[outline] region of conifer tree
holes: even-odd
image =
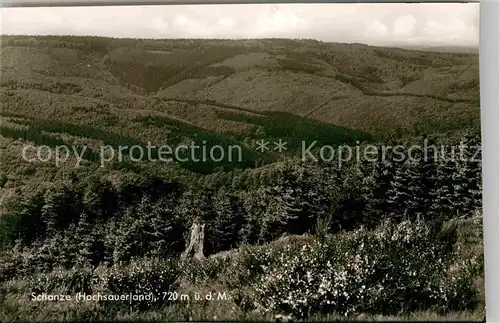
[[[231,201],[227,192],[224,188],[219,190],[214,198],[214,209],[216,216],[213,225],[211,241],[209,241],[213,252],[217,252],[229,249],[236,236],[236,228],[235,224],[232,220],[232,210]]]
[[[391,218],[396,219],[401,219],[408,214],[410,205],[410,201],[413,197],[410,188],[412,177],[409,173],[414,171],[409,163],[405,163],[398,165],[395,170],[388,193],[389,214]]]
[[[391,209],[395,207],[391,202],[389,197],[391,188],[391,183],[393,182],[396,168],[394,163],[389,160],[379,160],[374,162],[370,173],[366,175],[364,182],[365,192],[364,194],[366,202],[366,209],[365,207],[366,218],[363,222],[369,226],[378,224],[380,220],[383,216],[388,216],[391,211]],[[399,172],[397,175],[402,176]]]
[[[46,235],[50,236],[55,234],[57,232],[59,224],[59,213],[63,211],[61,209],[64,202],[62,193],[55,190],[49,190],[45,192],[44,201],[44,206],[42,207],[41,214],[44,223]]]
[[[263,188],[253,188],[241,193],[243,202],[244,216],[244,223],[240,231],[240,239],[242,244],[255,244],[259,242],[259,233],[261,230],[261,224],[265,213],[266,203],[263,197],[264,195]]]
[[[80,265],[86,265],[90,259],[91,261],[93,252],[92,247],[95,239],[91,224],[89,222],[89,216],[84,211],[80,217],[77,227],[75,231],[75,239],[77,239],[76,248],[76,253],[75,262]]]
[[[474,140],[470,137],[464,137],[462,140],[461,152],[456,164],[457,169],[453,176],[454,189],[454,200],[456,204],[458,212],[463,215],[471,214],[476,208],[480,207],[481,203],[481,177],[480,164],[473,161],[474,149]]]
[[[456,212],[456,203],[454,194],[455,188],[453,175],[456,171],[456,162],[446,157],[440,160],[437,166],[436,183],[435,190],[432,191],[432,203],[431,210],[434,217],[439,218],[443,216],[447,218],[454,216]]]

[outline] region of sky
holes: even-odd
[[[17,34],[30,35],[92,35],[116,37],[142,38],[305,38],[336,42],[360,43],[377,45],[477,46],[479,37],[479,3],[406,4],[253,4],[219,5],[139,6],[24,8],[1,8],[0,33],[13,35]]]

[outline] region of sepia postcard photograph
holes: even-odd
[[[7,322],[79,321],[396,321],[482,321],[485,315],[479,67],[479,3],[330,3],[326,4],[248,4],[1,8],[0,48],[0,320]]]

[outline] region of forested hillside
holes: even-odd
[[[447,53],[290,39],[234,40],[155,40],[57,36],[1,36],[0,237],[0,316],[12,320],[155,319],[184,320],[274,319],[279,315],[295,319],[329,319],[385,316],[412,319],[421,317],[480,318],[485,308],[481,285],[483,276],[478,58],[476,54]],[[191,142],[210,147],[241,147],[241,158],[220,161],[186,153],[168,162],[148,160],[130,147],[177,146]],[[156,301],[118,302],[33,302],[31,294],[77,294],[155,294]],[[304,159],[304,143],[317,143],[309,155],[319,156],[326,151],[320,147],[369,147],[385,153],[370,160],[337,157],[327,160]],[[184,259],[183,253],[192,240],[194,224],[203,224],[202,259]],[[52,158],[40,159],[33,152],[44,145],[53,158],[62,146],[72,147],[63,163]],[[103,147],[122,149],[124,160],[110,158],[103,163]],[[227,293],[228,299],[194,301],[193,294]],[[164,298],[163,291],[191,295],[188,300]],[[414,144],[421,148],[401,157],[395,147],[408,152]],[[286,149],[276,150],[272,143],[286,141]],[[259,149],[259,142],[269,142],[269,149]],[[22,157],[29,145],[32,159]]]

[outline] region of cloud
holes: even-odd
[[[152,19],[151,25],[154,30],[160,31],[164,31],[168,30],[169,26],[169,24],[163,17],[159,16]]]
[[[273,37],[294,38],[312,38],[325,41],[346,42],[360,42],[375,45],[420,44],[425,45],[445,44],[468,45],[478,45],[478,32],[479,4],[379,4],[292,4],[202,5],[156,6],[29,8],[1,8],[2,19],[1,32],[7,34],[54,34],[93,35],[119,37],[162,38],[269,38]]]
[[[281,9],[278,6],[278,9],[272,10],[258,15],[255,21],[253,30],[249,28],[249,37],[270,37],[267,35],[275,35],[279,37],[286,35],[291,37],[302,29],[303,29],[306,24],[306,20],[301,18],[297,12],[291,8]]]
[[[233,19],[232,19],[228,17],[223,17],[225,18],[222,18],[217,21],[217,25],[226,27],[230,27],[233,26]]]
[[[422,29],[422,35],[433,35],[429,37],[431,37],[436,41],[440,40],[440,41],[448,43],[455,43],[459,44],[465,40],[469,40],[469,42],[477,41],[479,34],[477,27],[473,25],[468,25],[463,21],[458,19],[454,19],[445,23],[435,20],[430,20],[426,22]],[[423,39],[420,37],[420,41]]]
[[[389,32],[388,28],[385,24],[381,23],[378,21],[374,21],[371,25],[369,29],[369,33],[370,31],[374,32],[379,35],[387,35]]]
[[[174,19],[173,23],[174,27],[183,28],[189,27],[188,26],[190,21],[184,15],[180,15],[175,18]]]
[[[394,23],[393,32],[395,36],[404,37],[410,37],[414,35],[415,33],[415,29],[417,22],[417,21],[414,17],[410,15],[405,15],[407,16],[398,17]]]

